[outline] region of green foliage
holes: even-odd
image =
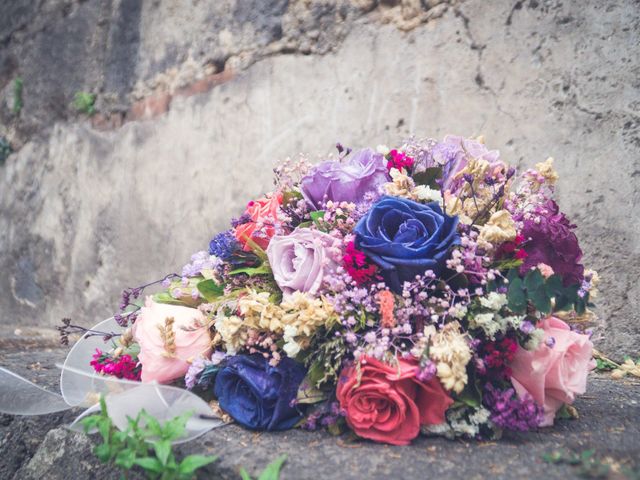
[[[593,449],[584,451],[579,454],[570,452],[566,452],[556,451],[544,454],[542,458],[545,462],[553,464],[565,464],[577,467],[577,471],[578,475],[584,478],[599,479],[607,478],[611,469],[609,465],[596,458],[595,451]]]
[[[437,180],[441,179],[443,174],[441,167],[429,167],[425,171],[414,174],[412,177],[416,185],[425,185],[430,188],[439,190],[440,188],[438,184],[437,185]]]
[[[282,202],[282,206],[287,207],[294,206],[299,200],[303,198],[302,194],[299,191],[291,190],[283,192]]]
[[[216,283],[213,279],[207,279],[197,283],[197,289],[207,302],[212,302],[224,294],[224,286]]]
[[[74,100],[74,106],[77,111],[84,113],[90,116],[96,113],[95,105],[96,95],[91,93],[79,91],[75,93]]]
[[[266,275],[271,273],[271,268],[265,261],[263,264],[257,267],[247,267],[236,269],[228,273],[231,275],[235,275],[243,273],[249,275],[250,277],[258,275]]]
[[[561,277],[555,274],[545,279],[538,269],[531,270],[521,279],[518,274],[518,270],[514,268],[509,271],[507,275],[509,282],[507,296],[509,309],[515,313],[524,314],[527,310],[528,305],[532,305],[539,313],[548,314],[552,312],[574,309],[579,315],[585,312],[588,302],[588,293],[583,298],[578,295],[579,285],[564,287]]]
[[[13,106],[12,110],[15,115],[19,115],[23,107],[23,80],[21,77],[17,77],[14,81],[13,88]]]
[[[617,364],[607,359],[603,358],[596,358],[596,370],[600,372],[610,371],[615,369],[619,366]]]
[[[13,151],[12,147],[4,137],[0,137],[0,166],[4,163],[6,159]]]
[[[217,457],[198,455],[189,455],[178,462],[172,450],[172,441],[181,437],[185,430],[187,420],[192,416],[192,412],[188,412],[162,424],[143,410],[135,419],[129,418],[127,429],[123,431],[118,430],[113,424],[108,415],[105,400],[100,398],[101,413],[84,418],[82,422],[86,432],[96,429],[102,438],[102,443],[95,446],[94,453],[99,460],[104,463],[110,463],[124,470],[129,470],[137,466],[144,470],[148,478],[166,480],[185,480],[193,478],[196,470],[215,461]]]
[[[286,455],[282,455],[268,465],[259,476],[256,480],[279,480],[281,468],[287,458]],[[242,466],[240,469],[241,480],[254,480]]]
[[[347,349],[342,336],[341,336],[322,343],[310,351],[314,352],[305,359],[305,364],[309,367],[307,375],[305,380],[313,387],[320,388],[323,384],[330,383],[337,381],[344,356],[346,355]]]

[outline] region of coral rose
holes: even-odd
[[[556,317],[547,317],[539,326],[545,331],[545,339],[535,351],[531,352],[524,349],[518,349],[510,366],[512,370],[511,382],[521,399],[528,392],[538,404],[544,408],[544,416],[541,426],[553,425],[555,414],[563,405],[572,403],[576,396],[585,392],[588,372],[596,366],[592,358],[593,345],[588,336],[571,331],[566,323]]]
[[[379,442],[397,445],[406,445],[419,434],[420,426],[439,424],[445,422],[445,412],[453,402],[436,377],[426,382],[419,382],[415,376],[419,368],[417,362],[398,359],[398,365],[388,365],[370,357],[365,357],[361,362],[359,370],[354,365],[343,370],[337,389],[337,398],[346,416],[346,420],[351,429],[359,436]]]
[[[282,193],[278,192],[270,196],[265,197],[249,202],[245,211],[245,215],[250,219],[245,223],[238,225],[234,230],[235,237],[242,246],[245,251],[250,251],[251,247],[248,243],[248,239],[250,239],[263,249],[266,249],[272,236],[276,233],[275,226],[277,219],[277,213],[279,208],[282,203]]]
[[[134,339],[140,346],[140,353],[138,357],[142,366],[141,381],[146,382],[156,381],[160,383],[168,383],[185,375],[188,369],[190,360],[199,356],[208,356],[211,352],[210,345],[211,341],[206,324],[206,317],[197,309],[180,306],[156,303],[148,296],[137,318],[133,328]]]

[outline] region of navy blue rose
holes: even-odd
[[[365,216],[361,218],[355,228],[357,248],[362,251],[375,263],[380,267],[382,275],[388,288],[400,294],[404,282],[413,280],[416,275],[423,275],[427,270],[431,270],[438,275],[444,267],[451,247],[458,244],[460,240],[457,231],[458,217],[445,215],[437,202],[422,204],[403,198],[385,196],[378,201]]]
[[[291,402],[297,397],[298,388],[306,373],[304,366],[285,356],[274,368],[262,355],[237,355],[229,358],[224,368],[219,371],[215,383],[214,392],[218,399],[220,407],[244,427],[255,430],[285,430],[293,427],[302,417],[296,406],[291,406]]]

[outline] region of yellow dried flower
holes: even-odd
[[[513,241],[517,235],[515,222],[513,220],[510,213],[506,210],[500,210],[492,214],[490,218],[486,224],[480,228],[480,239],[493,244],[498,244],[509,241]]]
[[[466,337],[460,330],[460,324],[456,321],[445,325],[442,330],[436,332],[435,327],[431,326],[425,328],[425,337],[429,337],[431,343],[429,349],[429,356],[436,363],[437,375],[445,389],[460,393],[464,388],[468,380],[466,371],[466,367],[472,356]]]
[[[553,167],[553,163],[554,159],[550,156],[545,162],[537,163],[535,167],[539,174],[543,176],[548,184],[553,185],[557,181],[559,177],[557,173]]]
[[[415,185],[413,181],[406,173],[404,169],[401,171],[395,168],[391,168],[390,173],[393,182],[384,183],[384,188],[387,195],[412,199],[412,192],[414,189]]]

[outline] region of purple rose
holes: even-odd
[[[448,190],[455,193],[464,183],[464,179],[460,176],[456,176],[459,172],[465,168],[470,158],[487,161],[490,165],[503,163],[499,160],[499,152],[496,150],[488,150],[484,144],[472,139],[468,139],[460,136],[446,135],[442,142],[437,143],[431,150],[431,166],[442,166],[443,170],[443,181],[442,190]]]
[[[324,276],[336,266],[335,254],[331,252],[332,246],[335,241],[333,237],[325,233],[307,228],[298,228],[288,235],[277,235],[272,238],[267,250],[268,259],[276,282],[284,293],[291,293],[295,291],[309,292],[312,296],[317,293],[322,283]],[[340,254],[338,249],[336,254]]]
[[[353,154],[342,161],[329,160],[319,164],[307,175],[301,179],[301,191],[304,198],[313,209],[320,210],[327,201],[339,202],[343,201],[356,203],[362,200],[365,193],[377,190],[379,186],[389,181],[388,175],[383,156],[370,149],[365,149]]]
[[[522,233],[525,239],[523,247],[528,256],[524,260],[521,270],[522,274],[541,263],[551,266],[554,272],[562,277],[564,285],[567,286],[579,283],[583,280],[584,268],[580,261],[582,257],[582,252],[579,246],[578,240],[573,230],[576,226],[571,224],[564,214],[560,212],[557,204],[552,200],[548,200],[545,204],[538,207],[533,213],[532,218],[525,218]]]

